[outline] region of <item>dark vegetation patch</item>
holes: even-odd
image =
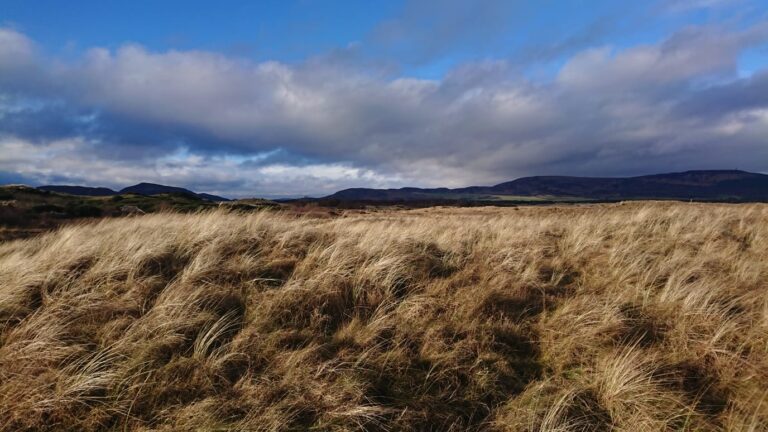
[[[624,304],[620,310],[625,324],[625,328],[618,336],[621,342],[632,344],[636,344],[641,347],[648,347],[662,342],[668,329],[661,321],[655,318],[640,306],[629,304]]]
[[[713,359],[709,357],[695,361],[685,361],[662,367],[657,372],[660,379],[665,385],[676,391],[683,393],[687,401],[699,412],[709,416],[716,416],[727,408],[729,401],[729,391],[719,380],[712,366]]]

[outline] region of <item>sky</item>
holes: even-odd
[[[768,2],[757,0],[676,0],[637,2],[558,0],[441,0],[352,1],[346,0],[216,1],[0,0],[0,183],[67,184],[120,188],[143,181],[172,185],[230,197],[278,197],[323,196],[348,187],[455,187],[492,184],[532,175],[627,176],[696,169],[738,169],[768,173]]]

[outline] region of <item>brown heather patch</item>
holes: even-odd
[[[30,239],[0,244],[0,430],[183,430],[554,431],[767,430],[768,422],[768,206],[665,203],[636,203],[619,205],[423,210],[346,214],[331,219],[269,213],[247,215],[217,211],[192,215],[158,214],[67,227]]]

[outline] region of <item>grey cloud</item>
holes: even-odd
[[[5,103],[0,104],[0,131],[7,134],[22,136],[34,141],[44,141],[75,136],[88,132],[88,124],[89,112],[76,110],[68,105],[60,103],[49,103],[38,101],[27,101],[22,98],[12,97],[6,98]]]
[[[19,32],[6,28],[0,28],[0,73],[0,77],[12,77],[33,67],[35,62],[36,48],[31,39]]]
[[[707,122],[716,121],[721,117],[747,111],[768,107],[768,71],[763,71],[751,77],[735,81],[727,84],[706,89],[686,96],[675,107],[675,115],[680,116],[695,117]]]
[[[546,62],[567,55],[569,55],[589,47],[597,45],[604,40],[607,36],[616,31],[616,25],[615,18],[604,16],[592,22],[576,33],[545,43],[530,44],[524,47],[518,52],[513,54],[512,57],[516,62],[524,65],[533,62]]]
[[[22,75],[0,84],[0,92],[11,93],[29,87],[64,106],[0,118],[0,145],[5,141],[0,169],[28,176],[68,173],[69,178],[98,183],[105,176],[122,185],[141,180],[168,182],[219,194],[234,189],[237,193],[320,194],[349,186],[448,185],[486,184],[532,174],[626,175],[678,169],[739,167],[759,171],[768,171],[768,151],[763,137],[768,135],[764,78],[739,79],[735,73],[739,52],[766,41],[765,23],[743,30],[703,27],[685,29],[661,43],[619,50],[606,48],[584,50],[569,60],[555,80],[541,82],[523,77],[516,66],[503,61],[478,62],[458,67],[440,81],[390,77],[390,73],[335,56],[318,57],[294,66],[273,62],[256,63],[201,51],[150,52],[139,46],[126,46],[113,52],[95,48],[79,61],[63,63],[32,54],[24,67],[41,72],[33,81],[45,83],[36,87]],[[69,120],[84,112],[96,113],[87,128]],[[25,36],[0,38],[0,44],[25,43]],[[44,121],[39,132],[28,127],[37,116]],[[18,156],[38,149],[51,157]],[[0,53],[16,49],[0,46]]]
[[[589,49],[575,56],[560,72],[559,80],[565,87],[599,91],[614,90],[621,92],[636,90],[668,92],[670,86],[681,85],[686,87],[698,80],[728,75],[733,75],[736,71],[738,56],[747,47],[761,44],[768,40],[768,20],[746,30],[728,32],[718,27],[691,27],[681,30],[659,45],[649,45],[639,46],[616,52],[609,47]]]

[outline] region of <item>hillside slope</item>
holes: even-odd
[[[105,187],[94,187],[63,185],[50,185],[40,186],[35,189],[39,190],[79,196],[95,196],[93,197],[113,196],[123,194],[131,194],[147,196],[176,194],[209,201],[218,202],[230,201],[229,199],[219,196],[206,193],[197,193],[185,188],[143,182],[123,188],[119,192]]]
[[[36,187],[39,190],[59,193],[82,196],[112,196],[117,194],[117,192],[111,189],[103,187],[88,187],[82,186],[60,185],[47,185]]]
[[[148,196],[164,194],[170,194],[187,195],[192,197],[196,197],[200,199],[212,201],[228,201],[227,198],[205,193],[196,193],[190,190],[184,188],[143,182],[138,184],[121,189],[119,193],[122,194],[135,194]]]
[[[639,204],[507,209],[442,209],[350,215],[333,219],[298,218],[272,213],[155,214],[68,227],[30,240],[0,243],[0,430],[88,430],[569,431],[599,430],[680,431],[766,430],[768,426],[768,319],[765,292],[768,275],[768,205]]]
[[[0,186],[0,242],[13,238],[21,238],[65,224],[74,223],[87,219],[124,216],[128,213],[121,210],[124,206],[135,207],[145,212],[169,211],[190,212],[218,207],[217,203],[182,194],[166,194],[146,196],[132,194],[108,196],[76,195],[68,193],[60,193],[22,185]]]
[[[492,186],[478,186],[454,189],[443,188],[431,189],[410,188],[392,189],[375,189],[357,188],[340,191],[325,198],[341,200],[378,201],[459,200],[469,200],[492,201],[502,199],[506,196],[522,199],[526,197],[545,197],[551,200],[585,199],[592,200],[665,199],[740,201],[768,201],[768,175],[735,170],[711,170],[709,171],[693,171],[622,178],[602,178],[555,176],[526,177]]]

